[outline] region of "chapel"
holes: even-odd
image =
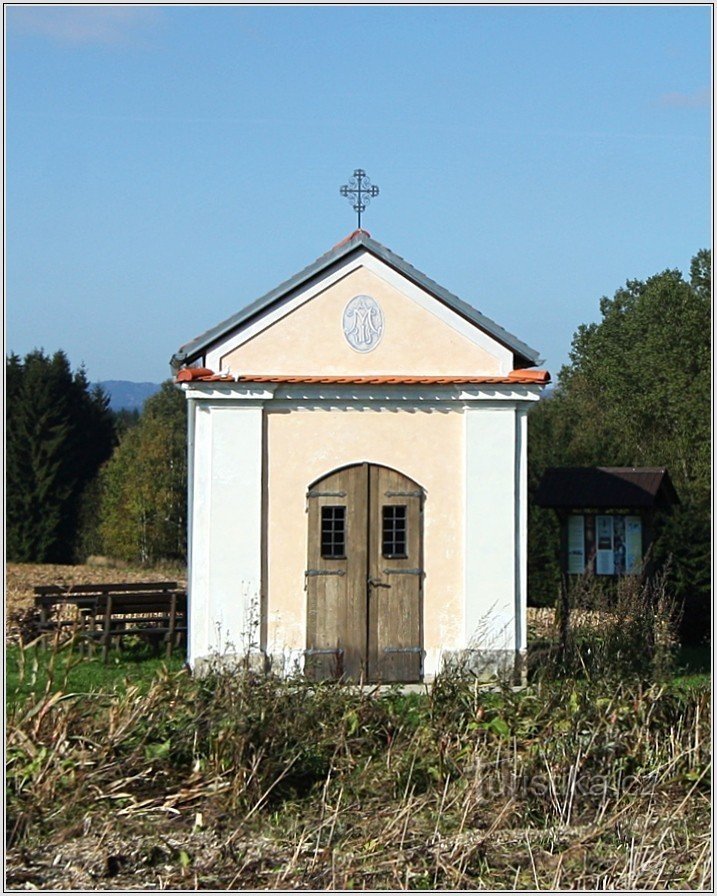
[[[480,676],[520,669],[526,650],[527,510],[527,411],[549,381],[548,372],[537,369],[538,352],[371,237],[360,228],[301,271],[179,349],[171,361],[176,380],[188,400],[189,452],[189,662],[192,668],[244,658],[289,674],[300,672],[314,679],[340,678],[368,682],[428,682],[446,664],[464,664]]]

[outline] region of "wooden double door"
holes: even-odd
[[[422,633],[423,553],[423,491],[415,482],[395,470],[364,462],[334,471],[312,485],[307,492],[308,526],[308,566],[306,572],[307,608],[307,644],[305,656],[305,674],[315,680],[344,677],[355,681],[420,682],[423,656]]]

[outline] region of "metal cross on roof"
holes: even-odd
[[[370,180],[363,169],[356,169],[350,179],[348,184],[340,187],[340,194],[351,201],[354,209],[358,215],[358,229],[361,229],[361,215],[369,204],[372,197],[376,197],[379,193],[379,187],[371,184]]]

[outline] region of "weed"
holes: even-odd
[[[637,677],[644,681],[667,680],[674,672],[678,643],[676,636],[679,620],[676,603],[667,590],[669,569],[665,568],[651,577],[623,576],[609,583],[591,574],[573,577],[564,582],[557,610],[554,634],[533,657],[531,674],[551,678],[570,676],[618,680]]]
[[[588,579],[578,584],[559,648],[548,638],[528,687],[517,690],[505,682],[486,689],[468,671],[443,671],[425,694],[405,694],[397,687],[363,689],[256,671],[249,661],[193,679],[176,660],[165,664],[136,649],[102,663],[58,644],[49,650],[31,642],[8,647],[7,784],[8,885],[57,889],[137,888],[139,883],[158,889],[625,889],[703,888],[710,887],[710,697],[703,658],[675,654],[672,611],[661,578],[646,584],[632,578],[607,595]]]
[[[74,691],[63,687],[62,656],[55,661],[53,686],[37,683],[31,693],[11,705],[7,722],[8,883],[66,889],[150,886],[168,888],[241,889],[511,889],[708,887],[709,881],[710,698],[706,687],[680,688],[642,676],[601,678],[594,667],[580,679],[540,677],[524,690],[481,688],[472,677],[446,673],[428,693],[404,695],[396,688],[366,690],[252,672],[249,667],[195,679],[180,670],[159,669],[149,683],[124,676],[121,686]]]

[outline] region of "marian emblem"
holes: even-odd
[[[343,318],[343,329],[346,340],[353,349],[360,352],[369,352],[377,346],[383,334],[383,314],[377,301],[372,297],[365,295],[359,295],[350,300],[344,311]]]

